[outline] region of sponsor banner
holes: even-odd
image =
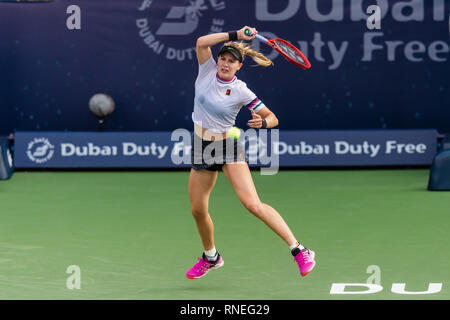
[[[245,145],[249,166],[277,167],[294,166],[376,166],[407,165],[431,165],[437,150],[437,131],[433,129],[427,130],[372,130],[350,131],[302,131],[256,130],[250,129],[242,133],[240,139]],[[174,167],[187,168],[191,166],[192,132],[184,129],[178,129],[172,132],[15,132],[15,157],[14,162],[16,168],[169,168]]]
[[[274,152],[279,154],[280,166],[380,166],[403,165],[430,165],[437,150],[437,130],[364,130],[356,131],[283,131],[280,135],[280,141],[272,145]]]
[[[81,131],[97,130],[97,122],[89,110],[88,102],[94,93],[108,93],[120,107],[104,122],[105,129],[117,131],[169,131],[175,128],[187,126],[192,115],[198,66],[195,47],[197,38],[210,33],[235,30],[246,25],[254,27],[266,38],[283,38],[302,50],[313,66],[308,71],[297,68],[283,58],[276,50],[255,40],[251,42],[252,47],[274,61],[274,67],[251,67],[255,64],[249,56],[237,75],[276,115],[284,129],[295,130],[361,129],[390,129],[437,128],[441,132],[450,132],[450,103],[448,67],[450,59],[450,0],[249,0],[243,1],[221,0],[79,0],[74,1],[55,1],[40,5],[21,1],[17,4],[0,2],[0,105],[15,106],[0,108],[0,133],[8,134],[18,127],[24,130],[65,130],[71,127]],[[236,121],[238,126],[244,126],[250,117],[249,112],[240,112]],[[216,60],[221,44],[211,47]],[[373,5],[379,6],[378,14],[368,9]]]
[[[15,168],[96,168],[107,167],[116,168],[139,167],[174,167],[179,165],[171,161],[171,152],[176,151],[174,147],[176,143],[171,141],[171,132],[42,132],[15,132]]]

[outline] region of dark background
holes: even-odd
[[[17,130],[97,130],[97,121],[88,108],[88,101],[94,93],[103,92],[112,96],[116,103],[116,110],[106,123],[106,129],[127,131],[172,130],[178,128],[192,128],[191,120],[197,64],[195,59],[180,61],[166,59],[165,51],[158,55],[144,43],[136,23],[136,19],[145,18],[149,20],[149,29],[154,35],[162,23],[176,21],[165,18],[173,6],[187,6],[190,2],[182,0],[166,1],[154,0],[148,9],[138,11],[144,1],[130,0],[87,0],[77,1],[57,0],[50,3],[0,3],[0,134],[7,134]],[[435,41],[449,41],[450,2],[445,5],[445,21],[433,21],[433,1],[425,1],[425,19],[419,22],[400,22],[392,19],[392,5],[400,1],[389,1],[389,10],[382,22],[382,31],[368,31],[365,21],[351,21],[350,16],[350,0],[344,1],[344,21],[315,22],[306,13],[306,0],[302,1],[298,13],[284,21],[258,21],[255,12],[260,0],[225,1],[225,10],[214,11],[209,0],[205,0],[198,27],[189,35],[156,35],[157,39],[167,47],[182,48],[195,47],[196,38],[209,32],[213,18],[224,19],[223,31],[241,28],[245,25],[255,26],[260,32],[271,32],[296,44],[300,41],[312,42],[315,33],[320,33],[324,42],[334,41],[339,48],[342,41],[349,41],[349,46],[341,64],[336,70],[330,70],[331,56],[325,44],[322,55],[325,61],[319,61],[309,45],[308,55],[313,67],[307,71],[295,67],[280,57],[276,58],[274,68],[252,67],[253,62],[247,57],[245,67],[237,74],[278,117],[282,130],[305,129],[383,129],[437,128],[441,132],[450,132],[449,62],[434,62],[424,53],[422,62],[410,62],[403,55],[403,45],[397,49],[396,61],[388,61],[386,48],[375,52],[373,61],[363,63],[363,36],[369,32],[383,32],[384,36],[376,39],[377,44],[386,41],[422,41],[426,46]],[[66,25],[68,5],[77,4],[81,10],[81,30],[69,30]],[[289,1],[285,0],[269,1],[269,11],[276,13],[285,9]],[[248,110],[241,110],[236,124],[244,129],[249,115]],[[331,1],[320,1],[319,9],[324,15],[331,10]],[[364,9],[377,1],[363,1]],[[449,58],[450,53],[441,53],[440,57]],[[217,55],[218,46],[212,50]],[[270,54],[265,47],[262,52]]]

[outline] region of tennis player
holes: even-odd
[[[204,251],[197,263],[185,273],[188,279],[201,278],[210,271],[224,266],[223,257],[216,251],[214,240],[214,226],[208,210],[209,197],[218,176],[218,171],[222,170],[234,189],[238,197],[247,210],[261,220],[287,243],[303,277],[315,267],[315,253],[299,243],[284,220],[275,209],[260,200],[254,185],[243,145],[239,140],[228,138],[226,133],[235,123],[236,116],[243,106],[251,111],[252,118],[248,123],[249,128],[272,128],[278,125],[278,119],[247,86],[245,82],[237,79],[236,74],[242,67],[245,56],[250,56],[259,66],[271,66],[273,62],[260,53],[238,40],[252,40],[258,31],[247,26],[237,31],[208,34],[197,39],[196,48],[199,70],[195,85],[195,98],[192,119],[194,123],[192,162],[188,187],[192,214],[194,218],[203,244]],[[212,55],[211,47],[222,42],[226,42],[221,48],[216,62]],[[245,29],[251,29],[251,37],[244,34]]]

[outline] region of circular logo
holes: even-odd
[[[30,160],[38,164],[45,163],[53,157],[54,151],[54,147],[47,138],[35,138],[28,144],[27,151],[27,155]]]
[[[183,0],[165,1],[143,0],[139,8],[139,17],[136,21],[136,25],[139,31],[139,35],[145,45],[155,54],[164,56],[166,59],[178,61],[192,60],[196,58],[196,48],[192,44],[196,42],[191,35],[200,27],[203,29],[207,27],[209,33],[223,32],[225,26],[224,11],[226,8],[225,0]]]

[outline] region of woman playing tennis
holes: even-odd
[[[223,171],[245,208],[262,221],[284,240],[289,247],[303,277],[315,267],[315,253],[299,243],[284,220],[275,209],[260,200],[254,185],[245,154],[244,147],[240,141],[228,138],[226,133],[235,123],[236,116],[243,106],[251,110],[252,118],[248,123],[249,128],[272,128],[278,125],[278,119],[246,85],[236,77],[236,72],[242,68],[244,57],[249,56],[260,66],[272,66],[272,61],[238,40],[253,40],[258,30],[246,26],[239,30],[226,33],[216,33],[203,36],[197,39],[196,48],[199,70],[195,85],[194,110],[192,116],[194,127],[192,161],[188,187],[192,214],[194,218],[203,244],[204,252],[195,265],[186,272],[186,277],[190,279],[200,278],[210,271],[224,266],[223,257],[216,251],[214,240],[214,226],[208,210],[209,197],[217,178],[219,169]],[[227,42],[221,47],[216,64],[210,47],[222,42]],[[251,35],[245,35],[245,29],[251,29]]]

